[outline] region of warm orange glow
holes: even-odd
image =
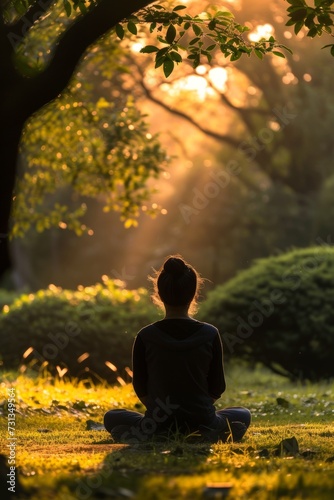
[[[262,39],[267,39],[272,35],[274,34],[274,30],[273,26],[267,23],[263,25],[258,25],[254,31],[250,32],[248,36],[249,40],[253,42],[257,42],[261,40]]]
[[[140,53],[141,49],[145,46],[142,43],[138,42],[131,44],[131,48],[132,52],[139,53]]]
[[[61,367],[57,365],[56,367],[59,377],[61,378],[67,373],[68,369],[66,368],[61,368]]]
[[[115,372],[117,371],[117,367],[115,365],[108,361],[107,362],[106,360],[105,365],[113,371]]]
[[[216,89],[220,92],[224,92],[226,89],[226,84],[228,77],[228,76],[227,72],[225,68],[217,67],[215,67],[209,70],[209,78],[212,83]]]
[[[126,383],[122,377],[118,376],[117,379],[117,380],[121,386],[125,386],[126,384]]]
[[[287,72],[282,78],[282,82],[287,85],[293,83],[291,84],[295,84],[299,81],[298,80],[295,75],[291,72]]]
[[[87,353],[84,353],[80,356],[77,358],[77,362],[80,363],[87,359],[90,355],[90,354],[86,352]]]
[[[34,349],[33,347],[29,347],[23,354],[23,358],[25,359],[32,353]]]

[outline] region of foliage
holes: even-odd
[[[266,19],[276,36],[286,36],[295,56],[288,55],[285,60],[269,57],[262,61],[244,57],[235,63],[222,60],[218,51],[213,54],[212,63],[200,67],[198,73],[192,72],[188,64],[178,68],[169,81],[155,74],[154,80],[149,77],[154,71],[144,57],[133,56],[133,86],[145,88],[145,95],[167,112],[178,127],[189,127],[186,135],[195,139],[182,142],[181,155],[192,162],[183,187],[178,183],[172,202],[164,201],[169,216],[160,221],[158,230],[162,236],[167,234],[170,248],[176,247],[181,254],[185,254],[206,277],[218,284],[230,279],[238,269],[248,267],[252,259],[262,257],[294,247],[305,247],[314,244],[318,235],[325,239],[331,232],[332,220],[327,206],[319,212],[326,180],[333,175],[334,144],[331,129],[334,118],[334,95],[332,91],[332,57],[325,51],[320,51],[321,39],[312,40],[304,36],[305,30],[294,38],[292,28],[284,28],[284,4],[280,2],[238,2],[238,20],[244,23],[248,20]],[[193,79],[202,90],[197,92],[196,84],[188,91]],[[329,185],[325,195],[330,201],[332,192]],[[193,148],[203,140],[195,153]]]
[[[234,278],[210,292],[200,311],[200,317],[214,324],[220,329],[227,357],[235,356],[246,359],[252,363],[261,362],[272,370],[287,376],[291,379],[312,380],[330,379],[334,377],[334,367],[332,361],[332,354],[334,346],[334,332],[333,311],[334,289],[332,276],[334,268],[334,249],[330,247],[312,247],[307,249],[295,250],[279,256],[259,260],[249,269],[240,273]]]
[[[165,77],[170,76],[175,66],[183,61],[180,51],[186,51],[188,60],[195,68],[206,60],[210,63],[212,59],[212,54],[215,49],[219,50],[225,58],[230,57],[230,61],[235,61],[245,54],[249,56],[253,53],[261,59],[264,55],[271,52],[277,56],[285,57],[277,48],[289,49],[283,45],[276,42],[273,36],[253,43],[243,36],[250,28],[242,25],[235,21],[232,13],[228,10],[221,11],[216,7],[209,7],[204,13],[194,16],[187,14],[183,15],[179,13],[187,7],[183,5],[177,5],[170,11],[162,5],[157,3],[146,8],[136,16],[132,16],[127,23],[127,28],[132,34],[137,35],[137,25],[144,22],[149,24],[150,33],[157,33],[156,39],[163,47],[148,45],[141,49],[141,53],[155,53],[155,68],[162,67]],[[124,29],[120,23],[114,28],[117,35],[121,40],[124,36]]]
[[[307,28],[307,36],[314,38],[316,35],[320,36],[324,33],[332,34],[333,18],[332,20],[333,12],[332,8],[333,0],[314,0],[314,7],[312,7],[304,0],[287,0],[290,5],[291,6],[287,9],[289,20],[286,24],[288,26],[294,26],[295,34],[298,34],[301,29],[305,27]],[[330,47],[331,54],[334,56],[334,44],[329,44],[324,47]]]
[[[28,123],[23,138],[26,165],[16,187],[17,193],[13,207],[13,236],[22,236],[30,227],[34,227],[40,232],[53,226],[72,229],[79,235],[90,230],[80,220],[86,208],[85,204],[81,205],[75,202],[77,195],[94,198],[102,197],[105,211],[113,210],[118,212],[126,228],[136,224],[144,202],[148,200],[154,190],[147,185],[149,179],[157,178],[166,164],[166,155],[157,137],[150,135],[145,117],[136,107],[131,98],[122,109],[100,97],[97,103],[82,100],[74,94],[62,97],[47,107],[36,117]],[[69,207],[56,201],[47,207],[45,202],[54,192],[67,186],[72,186],[74,207]],[[159,207],[155,210],[145,212],[154,215]]]
[[[124,369],[131,366],[131,347],[137,331],[157,316],[157,312],[144,289],[130,290],[125,289],[122,282],[104,277],[102,283],[89,287],[79,287],[77,291],[64,290],[51,284],[48,290],[41,290],[34,294],[21,295],[11,306],[6,306],[0,318],[1,354],[5,369],[17,368],[21,363],[25,363],[36,372],[47,367],[53,373],[59,373],[82,377],[91,376],[97,380],[105,379],[114,382],[117,376],[125,374]]]
[[[14,291],[10,291],[2,288],[0,288],[0,312],[2,311],[3,307],[7,305],[7,306],[13,303],[15,299],[17,299],[19,295],[18,292]]]
[[[166,443],[141,443],[136,446],[114,444],[107,432],[90,430],[88,424],[93,421],[101,425],[105,411],[124,407],[139,411],[143,410],[130,384],[121,387],[93,386],[87,383],[47,377],[32,378],[25,375],[3,374],[0,390],[0,446],[5,451],[8,445],[6,399],[10,388],[16,392],[16,435],[18,442],[16,461],[16,482],[21,484],[31,500],[52,498],[56,500],[86,498],[94,500],[104,497],[168,500],[176,499],[203,500],[203,492],[210,482],[231,482],[230,496],[236,500],[251,498],[262,500],[281,498],[331,500],[333,489],[334,426],[332,416],[334,386],[326,384],[302,386],[290,383],[282,378],[257,369],[252,371],[235,366],[227,372],[229,382],[226,394],[216,404],[218,408],[240,404],[252,409],[252,423],[242,443],[198,445],[173,437]],[[296,437],[300,450],[292,458],[274,454],[282,439]],[[276,401],[286,401],[286,407]]]
[[[146,153],[151,153],[150,168],[142,170],[142,165],[131,168],[124,164],[122,155],[116,155],[118,175],[111,179],[115,171],[104,157],[105,166],[88,151],[88,166],[81,156],[83,144],[76,142],[75,151],[80,155],[69,155],[69,162],[55,160],[48,172],[43,164],[41,174],[34,170],[24,176],[24,186],[29,186],[30,195],[25,199],[21,192],[16,198],[15,217],[13,235],[24,233],[32,222],[40,230],[56,225],[73,229],[79,234],[87,229],[79,222],[85,210],[84,204],[71,209],[60,204],[49,207],[49,213],[43,217],[42,199],[66,179],[74,182],[76,191],[86,196],[96,196],[106,191],[111,195],[107,205],[109,209],[119,210],[127,226],[136,225],[142,201],[147,200],[152,192],[146,185],[149,177],[159,175],[163,153],[156,140],[155,147],[149,147]],[[291,50],[277,42],[273,36],[252,43],[244,36],[250,28],[237,22],[231,12],[211,7],[203,14],[190,15],[183,4],[172,7],[169,1],[165,4],[158,2],[149,5],[116,25],[113,29],[114,38],[122,39],[126,36],[133,40],[144,40],[144,34],[140,29],[142,25],[148,26],[152,36],[156,37],[156,43],[143,46],[142,53],[155,53],[155,68],[162,67],[166,78],[173,72],[175,65],[183,61],[182,51],[186,52],[186,58],[195,67],[205,60],[210,62],[215,51],[219,52],[226,58],[235,61],[245,54],[249,56],[253,53],[260,58],[269,53],[285,57],[278,49]],[[62,35],[70,30],[77,20],[89,15],[100,4],[95,0],[87,2],[80,0],[58,2],[56,5],[46,4],[47,15],[37,11],[30,26],[29,11],[36,3],[25,0],[7,1],[3,7],[4,24],[6,29],[14,28],[20,19],[27,23],[18,39],[10,40],[13,47],[16,70],[31,78],[39,76],[51,63],[55,48],[60,44]],[[305,20],[306,26],[318,15],[318,33],[325,28],[329,32],[331,23],[329,2],[318,1],[312,18],[310,13]],[[71,149],[69,145],[61,152],[53,143],[50,149],[35,137],[35,142],[46,152],[66,155]],[[90,189],[81,182],[82,175],[77,175],[77,170],[83,171],[89,169],[89,178],[98,177]],[[83,141],[92,135],[104,136],[104,129],[97,131],[95,122],[93,129],[87,128],[80,137]],[[128,189],[122,181],[123,176],[129,179],[132,173],[136,176],[134,191],[130,181]],[[43,120],[54,111],[57,104],[53,103],[39,118]],[[299,9],[297,0],[290,6],[293,22]],[[40,120],[36,118],[36,128],[41,134],[49,132],[47,126],[40,127]],[[101,159],[101,150],[104,146],[102,137],[97,137],[98,146],[97,156]],[[89,103],[84,103],[90,119],[93,109]],[[142,137],[131,137],[139,142],[134,149],[142,147]],[[57,174],[50,182],[50,170],[57,170]],[[59,100],[58,104],[72,107],[72,103]],[[59,111],[52,115],[54,120],[60,115]],[[53,120],[47,122],[54,128]],[[122,185],[120,194],[118,184]],[[155,154],[156,162],[152,161]],[[50,158],[45,162],[50,164]],[[101,183],[101,169],[103,179]]]

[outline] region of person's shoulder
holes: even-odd
[[[151,332],[156,328],[155,324],[156,322],[152,323],[151,323],[143,327],[138,331],[137,336],[138,336],[142,337]]]
[[[209,323],[201,321],[201,323],[206,329],[214,334],[219,334],[219,331],[217,327]]]
[[[218,331],[218,328],[214,325],[210,323],[202,321],[200,321],[201,324],[207,326],[205,327],[210,328],[216,331]]]

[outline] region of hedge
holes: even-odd
[[[305,249],[294,250],[278,256],[258,260],[248,269],[241,272],[233,279],[209,292],[206,300],[201,306],[198,317],[214,324],[219,328],[222,337],[226,359],[242,358],[253,364],[259,362],[276,372],[293,379],[316,381],[334,378],[334,248],[329,246],[319,246]]]
[[[52,373],[65,373],[80,378],[89,376],[96,380],[104,379],[113,383],[118,376],[126,376],[125,367],[131,367],[131,349],[134,338],[138,330],[147,324],[158,319],[158,312],[151,302],[148,293],[145,289],[129,290],[125,289],[121,282],[104,277],[103,282],[90,287],[80,287],[75,291],[67,290],[51,285],[48,289],[21,296],[10,305],[5,306],[0,318],[0,355],[4,370],[17,369],[23,364],[38,372],[45,367]],[[113,364],[118,370],[114,371]]]

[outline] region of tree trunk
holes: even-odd
[[[20,35],[22,30],[19,22],[17,27],[6,27],[0,19],[0,41],[2,52],[3,73],[1,77],[0,86],[1,97],[0,106],[1,112],[0,125],[2,131],[0,135],[0,158],[1,162],[0,183],[0,282],[4,273],[10,269],[11,264],[9,248],[10,214],[16,175],[17,158],[20,139],[25,121],[33,113],[58,96],[66,86],[83,54],[89,45],[97,41],[99,37],[105,33],[118,23],[133,13],[149,4],[149,0],[124,0],[118,4],[113,3],[108,0],[101,0],[98,6],[72,26],[63,36],[58,44],[52,61],[45,71],[35,78],[29,78],[25,79],[17,75],[12,62],[13,54],[11,50],[6,30],[10,32],[17,28]]]
[[[11,267],[11,262],[9,248],[10,214],[16,175],[16,165],[20,138],[23,125],[19,120],[15,122],[15,117],[2,116],[0,122],[2,131],[0,136],[1,173],[0,192],[0,283],[3,276]]]

